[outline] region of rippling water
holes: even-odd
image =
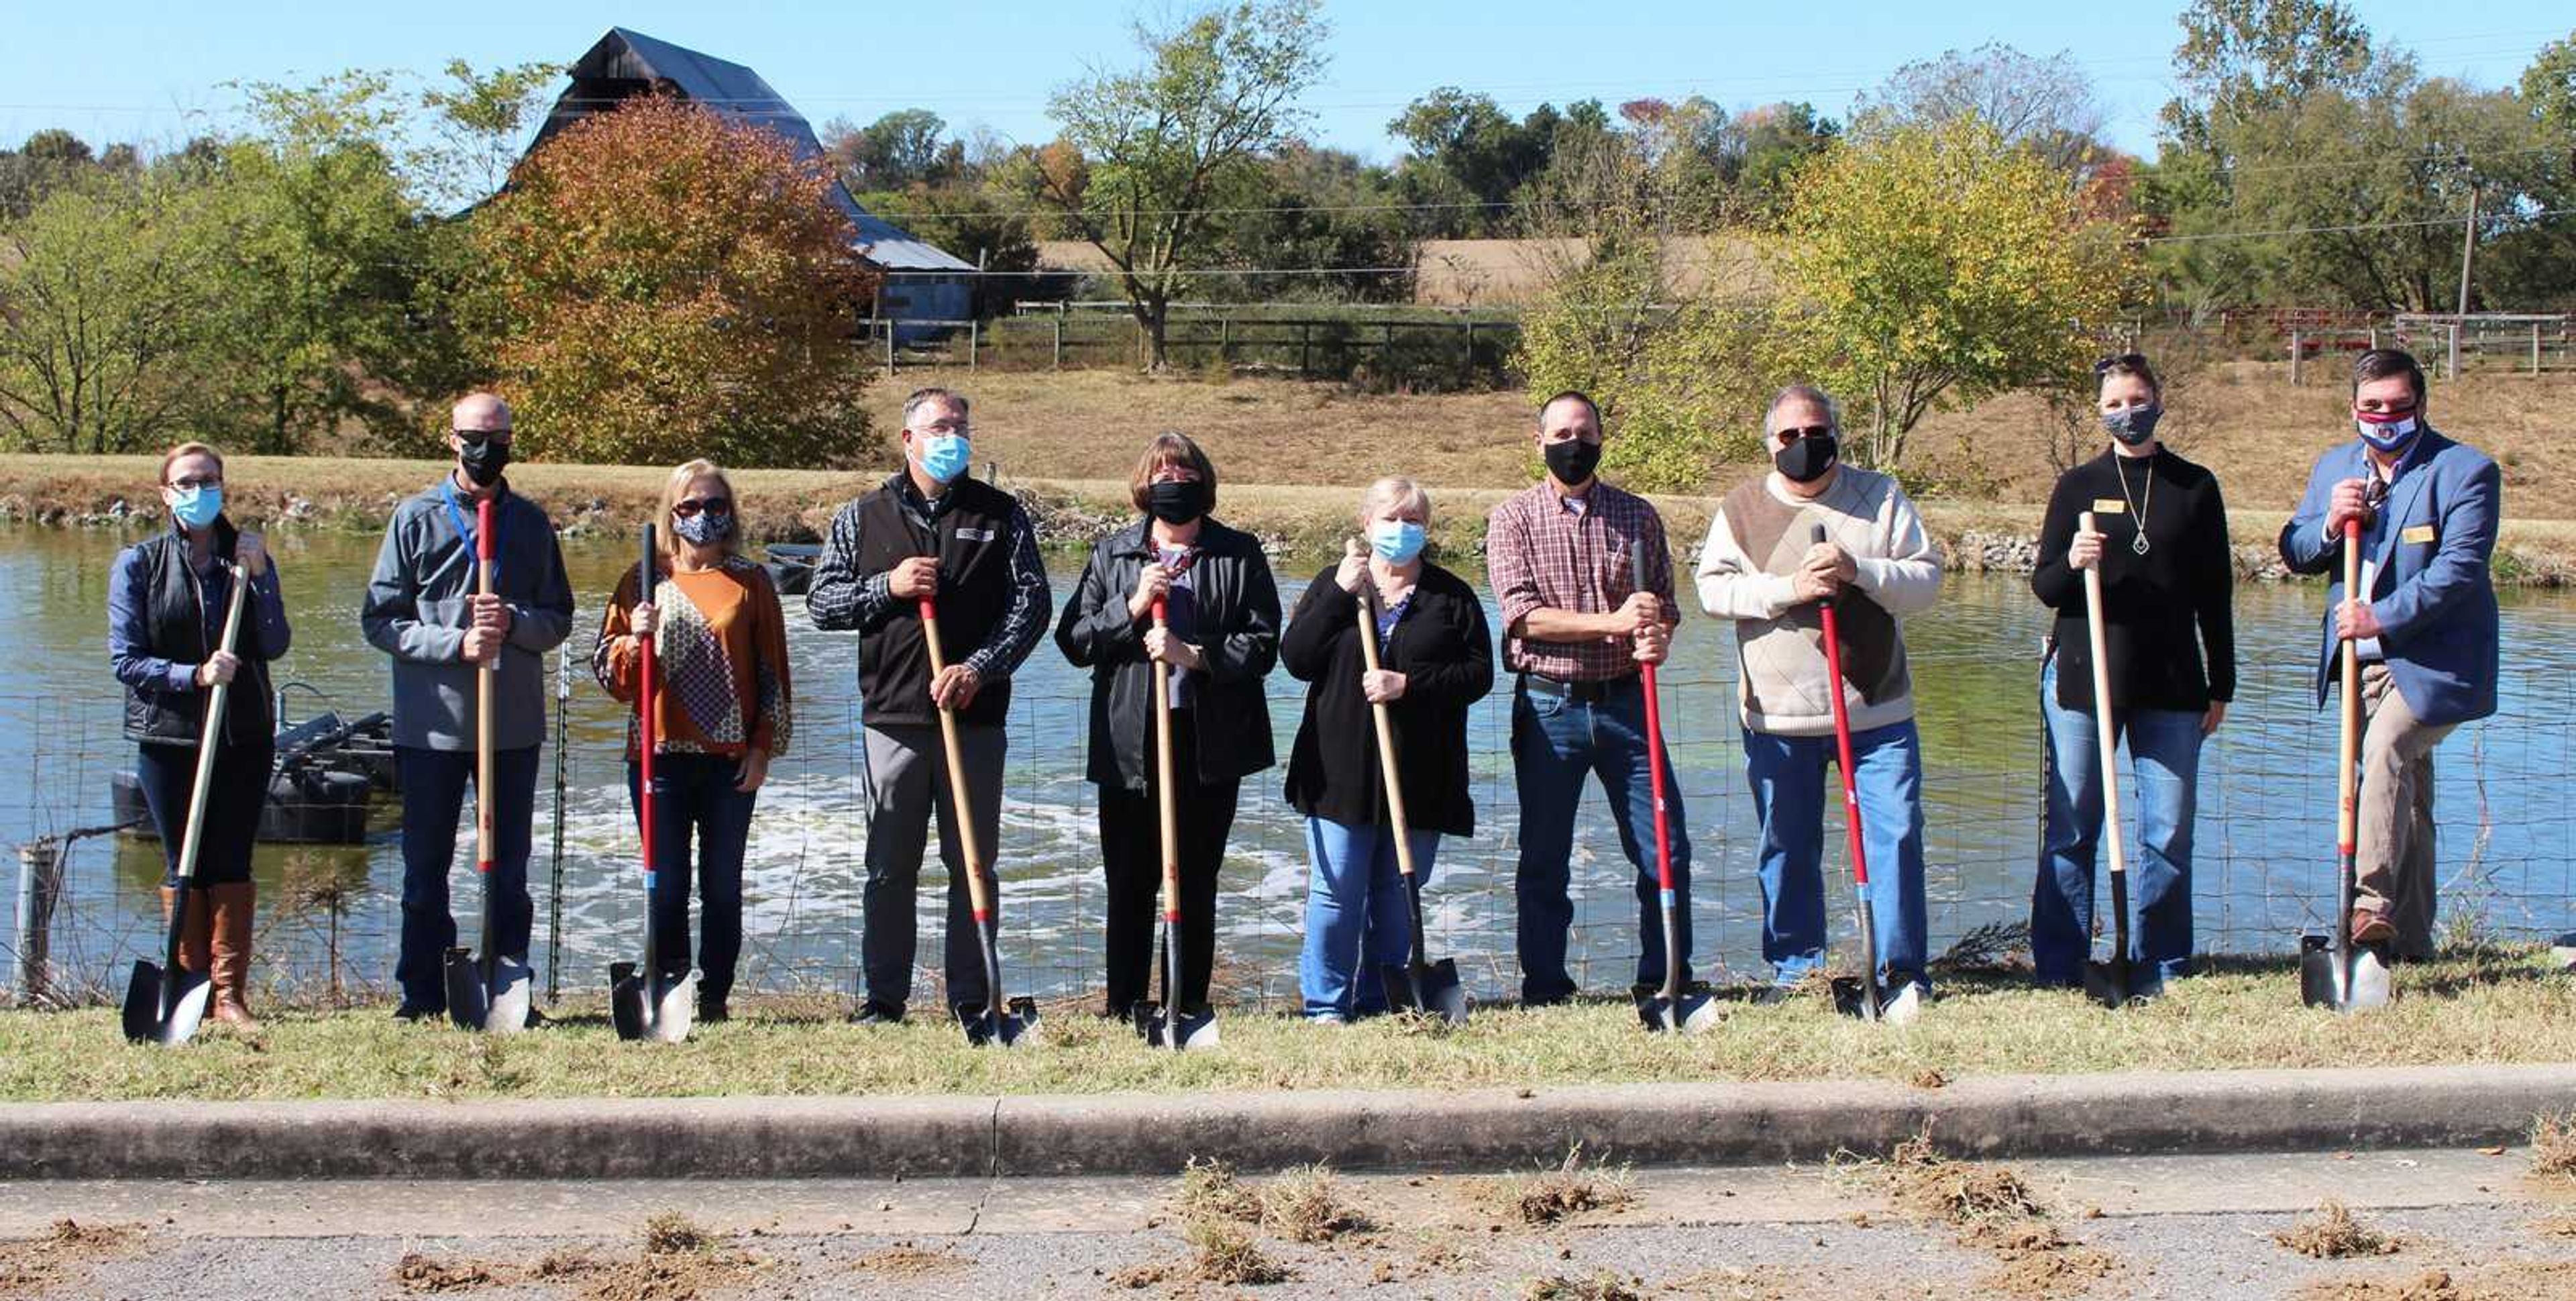
[[[2250,585],[2239,590],[2240,701],[2205,759],[2196,914],[2204,948],[2280,952],[2331,911],[2334,734],[2313,707],[2307,663],[2323,595],[2314,585]],[[1908,623],[1925,743],[1934,945],[2025,916],[2036,838],[2039,753],[2035,655],[2046,618],[2018,577],[1953,575],[1937,609]],[[2576,599],[2508,596],[2503,713],[2449,739],[2438,755],[2445,912],[2509,934],[2554,934],[2570,927],[2570,822],[2563,789],[2576,704]],[[762,793],[747,870],[745,983],[774,988],[848,989],[855,960],[864,817],[855,733],[855,638],[813,632],[790,601],[799,720],[793,746]],[[104,588],[116,541],[100,533],[0,530],[0,593],[16,616],[0,626],[0,733],[21,738],[30,784],[0,803],[0,841],[106,823],[110,771],[132,764],[104,651]],[[1086,681],[1047,642],[1022,673],[1013,712],[1000,865],[1006,884],[1006,958],[1015,985],[1065,994],[1097,983],[1099,887],[1091,789],[1081,778]],[[622,716],[581,670],[604,593],[632,554],[604,539],[567,549],[580,602],[561,866],[562,945],[546,942],[554,873],[549,756],[535,826],[539,972],[553,959],[567,988],[597,987],[606,962],[634,947],[640,894],[621,762]],[[1752,810],[1744,788],[1733,701],[1731,632],[1694,615],[1666,672],[1666,715],[1697,851],[1696,912],[1703,963],[1719,978],[1761,974]],[[288,902],[317,879],[349,886],[336,921],[342,982],[379,987],[390,978],[399,848],[379,799],[379,829],[363,847],[261,849],[264,976],[309,991],[327,980],[334,918],[326,907]],[[1457,956],[1480,992],[1511,989],[1513,836],[1505,689],[1476,710],[1470,736],[1480,834],[1445,846],[1427,906],[1436,951]],[[1291,995],[1307,874],[1302,831],[1272,772],[1248,782],[1220,904],[1222,980],[1247,993]],[[374,536],[311,534],[278,539],[296,642],[277,679],[309,682],[350,715],[383,706],[387,669],[356,627]],[[67,977],[113,983],[131,955],[157,944],[157,844],[94,838],[73,847],[54,953]],[[1577,975],[1593,988],[1623,985],[1635,950],[1628,868],[1595,792],[1577,829]],[[1302,701],[1302,686],[1279,673],[1270,694],[1283,755]],[[468,818],[454,883],[469,935],[475,903]],[[941,873],[925,880],[922,954],[935,963]],[[1842,898],[1840,836],[1833,832],[1826,870]],[[1292,565],[1281,576],[1288,605],[1312,570]],[[1057,595],[1069,590],[1074,557],[1057,558]]]

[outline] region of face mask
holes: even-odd
[[[218,487],[182,488],[173,490],[177,499],[171,507],[174,518],[183,525],[192,529],[202,529],[210,525],[221,513],[223,501],[222,489]]]
[[[1813,482],[1831,469],[1836,462],[1838,453],[1838,439],[1832,435],[1813,435],[1799,439],[1775,453],[1775,466],[1784,477],[1793,482],[1803,484]]]
[[[2103,413],[2100,418],[2103,426],[2110,435],[2126,446],[2139,447],[2151,440],[2162,413],[2160,406],[2150,405]]]
[[[1400,565],[1409,563],[1423,551],[1427,533],[1423,525],[1409,521],[1380,521],[1372,522],[1370,529],[1371,548],[1376,555],[1391,564]]]
[[[1194,481],[1159,481],[1148,486],[1147,510],[1154,518],[1168,525],[1182,525],[1200,517],[1205,512],[1203,484]]]
[[[1592,478],[1601,456],[1601,444],[1576,438],[1544,445],[1543,456],[1550,474],[1560,483],[1568,487],[1581,486]]]
[[[2420,429],[2420,423],[2412,411],[2398,413],[2355,413],[2355,424],[2360,437],[2374,449],[2384,453],[2394,452],[2408,443]]]
[[[478,442],[464,441],[458,459],[469,478],[479,487],[488,487],[500,478],[510,459],[510,448],[507,443],[489,439]]]
[[[921,441],[920,466],[936,482],[947,485],[966,470],[971,460],[971,440],[965,435],[929,435]]]
[[[719,514],[702,510],[696,516],[674,517],[671,523],[672,533],[692,545],[706,545],[721,541],[730,536],[733,530],[734,520],[730,513]]]

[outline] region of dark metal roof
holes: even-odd
[[[657,91],[672,94],[766,130],[786,140],[800,159],[820,158],[824,152],[810,124],[752,69],[620,27],[613,27],[570,68],[572,84],[557,100],[530,147],[531,151],[584,117],[609,110],[631,96]],[[887,270],[919,272],[972,271],[974,267],[861,207],[836,177],[829,193],[858,231],[857,247],[868,260]]]

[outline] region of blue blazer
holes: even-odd
[[[2494,713],[2499,656],[2499,614],[2489,569],[2500,517],[2500,472],[2492,459],[2427,427],[2399,464],[2384,505],[2361,535],[2364,559],[2377,565],[2368,599],[2383,629],[2379,641],[2387,668],[2408,708],[2427,725],[2457,724]],[[2279,552],[2290,570],[2301,574],[2332,573],[2318,663],[2318,699],[2322,706],[2335,673],[2334,608],[2343,601],[2341,538],[2327,539],[2322,530],[2335,483],[2368,475],[2363,445],[2357,440],[2326,451],[2316,462],[2300,506],[2279,537]]]

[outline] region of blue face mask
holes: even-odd
[[[929,435],[921,441],[920,463],[924,471],[941,484],[950,483],[968,468],[972,453],[970,439],[963,435]]]
[[[1375,555],[1391,564],[1400,565],[1408,563],[1420,555],[1425,545],[1426,531],[1423,525],[1412,521],[1395,521],[1379,520],[1370,525],[1370,544]]]
[[[191,529],[201,529],[210,525],[221,513],[223,504],[222,490],[220,486],[178,488],[174,490],[176,500],[172,505],[172,513],[179,523]]]

